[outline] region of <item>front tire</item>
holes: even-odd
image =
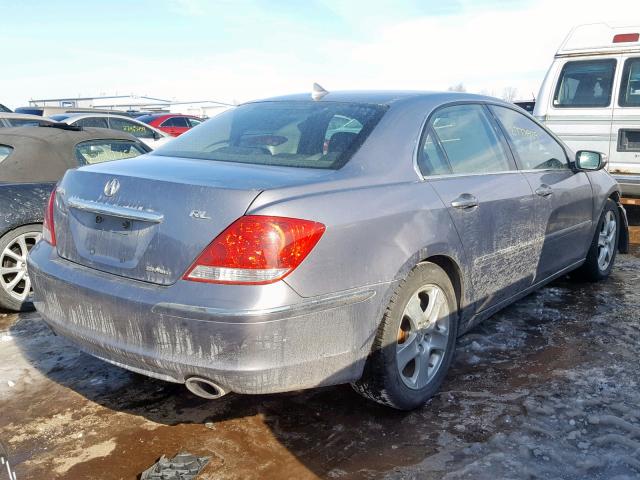
[[[35,244],[42,236],[42,226],[37,224],[20,227],[9,232],[0,238],[0,308],[19,312],[33,309],[31,284],[28,274],[26,264],[27,254]]]
[[[415,267],[396,289],[381,322],[362,378],[351,386],[361,395],[378,403],[402,410],[411,410],[422,405],[437,392],[445,377],[454,355],[458,326],[457,304],[454,288],[446,272],[436,264],[425,262]]]
[[[602,212],[584,264],[571,275],[579,280],[594,282],[607,278],[612,271],[618,248],[618,243],[620,227],[620,215],[616,203],[611,199],[607,199]]]

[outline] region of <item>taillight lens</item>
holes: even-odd
[[[54,225],[54,208],[55,204],[56,188],[54,188],[50,194],[49,198],[45,212],[43,226],[43,239],[54,247],[56,244],[56,239]]]
[[[239,284],[267,284],[280,280],[297,268],[319,241],[325,230],[325,226],[321,223],[300,219],[270,216],[248,215],[239,218],[219,235],[209,244],[184,275],[185,280],[216,283]]]

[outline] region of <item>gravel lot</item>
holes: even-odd
[[[603,283],[583,285],[562,279],[506,309],[460,339],[455,364],[439,395],[418,412],[399,413],[365,402],[346,385],[288,394],[244,397],[231,395],[215,402],[196,398],[182,387],[142,377],[87,356],[52,334],[35,313],[0,316],[0,440],[7,446],[19,478],[133,479],[165,453],[172,456],[181,450],[212,457],[201,479],[272,478],[508,479],[640,479],[640,375],[638,359],[640,352],[640,250],[620,257],[611,279]]]

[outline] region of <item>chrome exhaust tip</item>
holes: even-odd
[[[186,380],[185,385],[190,392],[199,397],[209,399],[218,399],[230,392],[208,379],[197,377],[191,377]]]

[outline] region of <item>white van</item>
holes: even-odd
[[[640,26],[616,26],[600,23],[580,26],[573,29],[560,47],[542,85],[533,114],[553,131],[575,151],[584,149],[599,151],[609,155],[608,171],[620,182],[624,196],[640,196]]]

